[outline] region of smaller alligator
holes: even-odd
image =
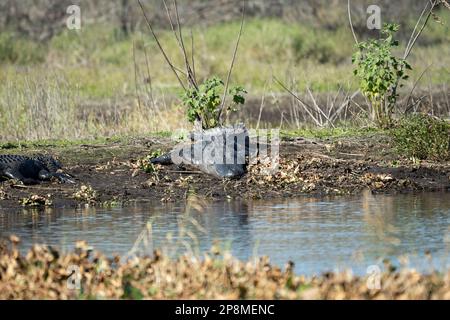
[[[75,183],[71,176],[61,172],[62,166],[60,162],[51,156],[38,154],[33,156],[9,155],[0,155],[0,180],[4,180],[13,179],[18,180],[25,184],[37,184],[41,181],[48,181],[55,178],[64,183]]]

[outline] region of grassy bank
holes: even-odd
[[[28,150],[33,150],[41,148],[63,150],[67,148],[83,146],[108,145],[112,145],[116,143],[125,144],[129,143],[134,140],[142,138],[152,139],[165,138],[171,138],[173,133],[169,131],[160,131],[158,132],[153,132],[149,134],[141,136],[131,135],[132,136],[122,135],[115,135],[110,137],[82,138],[78,139],[74,138],[68,139],[51,139],[29,140],[22,140],[7,142],[0,142],[0,153],[11,152],[20,152]],[[360,128],[349,125],[336,128],[316,128],[312,127],[299,129],[282,130],[280,133],[282,140],[288,140],[300,137],[309,138],[327,139],[332,138],[345,138],[368,137],[375,134],[388,134],[383,130],[371,127],[365,128]],[[168,142],[173,144],[173,141]]]
[[[260,258],[249,261],[239,261],[226,252],[222,253],[216,248],[205,254],[202,258],[186,255],[176,259],[170,259],[157,251],[150,257],[108,258],[97,252],[91,252],[85,242],[79,242],[73,253],[64,254],[51,247],[43,246],[36,246],[26,253],[21,253],[14,247],[19,239],[12,237],[13,244],[2,243],[0,247],[0,299],[187,299],[450,299],[450,274],[434,272],[427,274],[421,274],[416,271],[407,269],[398,271],[386,261],[384,271],[380,276],[380,288],[367,285],[373,282],[368,276],[359,277],[347,272],[338,274],[330,273],[315,277],[308,277],[294,274],[292,263],[288,263],[285,268],[272,265],[268,258]],[[75,279],[79,279],[79,287],[74,286]]]
[[[184,111],[177,107],[176,96],[179,92],[176,80],[166,66],[156,45],[147,33],[136,32],[129,37],[120,36],[110,25],[87,25],[79,32],[65,30],[45,44],[19,38],[7,32],[0,33],[0,135],[3,140],[93,138],[100,136],[133,135],[159,131],[166,131],[189,126],[184,119]],[[232,81],[243,86],[257,99],[266,93],[268,101],[271,94],[284,91],[272,81],[272,76],[276,76],[306,95],[305,89],[310,87],[314,94],[325,93],[331,97],[337,90],[352,91],[357,87],[352,74],[351,57],[353,41],[348,28],[343,25],[332,30],[300,23],[292,23],[271,19],[249,19],[246,23]],[[448,27],[433,23],[424,31],[422,45],[414,50],[410,60],[414,68],[407,92],[425,68],[429,66],[428,71],[417,86],[433,96],[433,91],[448,91],[450,55],[448,44],[449,36]],[[231,58],[235,37],[239,29],[239,22],[227,22],[206,28],[194,27],[195,62],[199,79],[215,75],[225,77]],[[170,31],[158,31],[167,54],[179,65],[183,65],[178,48]],[[443,20],[449,20],[445,14]],[[137,67],[135,71],[134,55]]]

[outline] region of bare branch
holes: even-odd
[[[330,121],[334,122],[341,113],[343,109],[347,107],[350,103],[350,102],[354,102],[361,110],[363,108],[358,105],[358,104],[353,101],[353,99],[361,92],[358,90],[357,89],[350,97],[349,92],[348,90],[346,94],[345,95],[344,101],[341,105],[336,111],[332,117],[331,115]]]
[[[407,106],[407,112],[404,113],[410,112],[409,111],[413,108],[414,108],[424,100],[427,96],[425,95],[421,97],[416,101],[414,103],[414,99],[413,98],[413,103]]]
[[[314,116],[309,109],[313,109],[310,105],[305,102],[292,91],[283,84],[279,79],[274,76],[274,80],[285,90],[293,97],[298,101],[299,101],[304,109],[308,114],[315,122],[318,126],[321,126],[320,121],[315,117]]]
[[[414,36],[422,18],[425,13],[427,8],[428,8],[429,2],[427,2],[426,6],[424,8],[421,13],[421,14],[418,19],[413,30],[411,35],[408,41],[405,52],[409,47],[410,46]]]
[[[149,87],[149,93],[152,106],[155,106],[155,103],[153,95],[153,90],[152,77],[150,71],[150,67],[147,50],[145,46],[144,47],[144,53],[146,62],[147,74],[148,80],[147,80]]]
[[[244,0],[243,1],[243,7],[241,23],[239,33],[237,38],[236,45],[234,51],[233,56],[226,80],[224,92],[221,106],[218,117],[219,121],[221,123],[221,119],[224,109],[226,103],[227,93],[231,76],[238,50],[240,41],[242,35],[245,18],[246,5],[246,1]]]
[[[173,64],[167,55],[160,42],[155,32],[154,31],[152,26],[145,12],[145,10],[141,2],[141,0],[137,0],[140,7],[144,16],[146,23],[158,46],[166,61],[169,65],[183,89],[184,90],[186,90],[186,88],[178,74],[177,69]]]
[[[418,84],[422,78],[428,70],[432,65],[433,64],[429,64],[424,70],[414,84],[412,89],[409,94],[405,105],[406,106],[405,111],[405,113],[408,113],[410,109],[408,106],[413,93],[415,90]]]
[[[428,12],[424,22],[420,30],[414,36],[414,32],[417,28],[414,29],[413,34],[412,34],[407,47],[405,51],[403,59],[404,58],[405,59],[408,57],[412,50],[419,37],[422,33],[428,23],[429,19],[433,12],[433,9],[438,5],[439,1],[437,0],[430,0],[429,3],[427,1],[427,4],[418,21],[417,24],[422,20],[424,12],[425,12],[428,5],[429,4],[431,4],[431,6]]]
[[[314,105],[320,116],[321,113],[324,117],[333,128],[335,128],[334,124],[332,123],[330,119],[323,111],[318,105],[315,98],[314,97],[309,87],[308,86],[307,90]]]
[[[165,0],[163,0],[163,4],[165,8],[166,12],[169,22],[171,29],[173,32],[178,44],[180,44],[179,45],[181,49],[181,44],[174,26],[170,11]]]
[[[191,28],[190,32],[191,36],[191,56],[192,68],[193,76],[196,82],[197,82],[196,72],[195,65],[195,51],[194,40],[194,36]]]
[[[176,18],[179,36],[182,51],[185,62],[186,69],[189,83],[195,88],[198,89],[198,87],[190,65],[184,42],[181,25],[178,10],[177,0],[173,0],[174,5],[176,14]]]
[[[348,0],[348,18],[350,26],[356,45],[360,44],[359,43],[354,29],[351,14],[351,7],[350,0]]]
[[[136,48],[135,41],[133,41],[133,56],[134,64],[135,80],[135,84],[136,98],[137,96],[139,110],[141,110],[141,101],[138,88],[138,70],[136,58]]]

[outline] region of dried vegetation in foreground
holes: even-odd
[[[132,257],[124,261],[119,257],[108,259],[100,253],[91,252],[85,242],[79,242],[73,253],[63,254],[51,247],[43,246],[35,246],[24,256],[15,247],[20,240],[12,235],[9,243],[3,242],[0,247],[0,299],[450,299],[450,270],[445,275],[435,272],[425,275],[412,270],[397,271],[388,265],[385,272],[381,276],[381,288],[372,290],[367,287],[368,278],[354,276],[349,273],[333,274],[329,273],[316,277],[308,278],[293,274],[293,264],[288,263],[284,270],[271,264],[266,257],[247,262],[238,261],[227,253],[223,254],[213,250],[201,259],[191,256],[183,256],[175,260],[167,258],[157,251],[150,257]],[[80,290],[73,289],[67,284],[77,275],[70,273],[79,268]]]

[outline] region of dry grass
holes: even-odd
[[[124,261],[117,257],[109,259],[98,253],[92,253],[86,243],[80,241],[73,253],[63,254],[53,248],[44,246],[34,246],[26,255],[22,255],[14,245],[20,240],[12,236],[12,244],[3,243],[0,249],[0,299],[7,299],[246,299],[450,299],[450,271],[443,275],[436,272],[427,275],[411,270],[394,271],[388,264],[381,278],[381,289],[369,289],[367,285],[368,278],[355,276],[348,272],[337,274],[328,273],[318,277],[307,278],[293,273],[292,264],[288,264],[284,269],[271,265],[268,258],[261,258],[246,262],[239,261],[228,254],[213,250],[201,259],[190,255],[185,255],[177,259],[168,258],[157,251],[150,257],[135,257]],[[79,270],[80,289],[69,289],[68,279],[75,276],[72,270]]]
[[[81,99],[78,90],[70,85],[63,76],[52,74],[42,75],[34,74],[21,79],[8,79],[6,83],[0,90],[0,118],[1,138],[6,141],[56,139],[71,139],[105,137],[120,135],[133,135],[153,132],[174,130],[183,127],[183,112],[175,106],[166,104],[163,96],[156,98],[150,97],[150,94],[143,89],[139,89],[142,104],[138,104],[135,98],[118,101],[109,99],[100,104]]]
[[[72,139],[104,136],[144,134],[157,131],[169,131],[188,126],[183,112],[166,96],[180,93],[179,83],[171,71],[165,64],[156,44],[146,32],[137,31],[128,37],[117,37],[111,24],[98,24],[86,25],[78,34],[67,30],[56,36],[38,50],[31,40],[19,39],[6,35],[0,38],[0,48],[8,48],[21,59],[3,59],[0,65],[0,137],[2,141],[52,139]],[[352,75],[350,59],[353,41],[346,22],[334,30],[314,27],[305,23],[291,23],[275,19],[249,18],[245,24],[231,82],[245,87],[254,98],[267,94],[268,100],[285,90],[271,81],[275,75],[310,104],[314,117],[309,116],[297,101],[279,106],[286,110],[283,117],[274,117],[272,123],[281,123],[297,128],[307,124],[323,126],[336,125],[354,110],[359,125],[366,115],[352,103],[353,110],[344,104],[357,87]],[[425,93],[421,101],[431,105],[442,114],[449,111],[448,99],[436,101],[432,91],[448,92],[449,73],[447,69],[449,53],[447,26],[432,24],[423,34],[424,44],[417,47],[410,57],[414,70],[405,89],[408,95],[414,83],[426,69],[416,89]],[[207,27],[193,26],[196,73],[199,82],[214,75],[226,77],[240,25],[239,20]],[[178,68],[186,63],[171,30],[156,30],[166,53]],[[186,55],[191,56],[190,33],[185,29]],[[39,58],[29,54],[40,51]],[[27,46],[19,45],[21,41],[30,42]],[[318,99],[326,94],[326,102]],[[242,111],[248,114],[248,104]],[[251,120],[257,122],[257,116]]]

